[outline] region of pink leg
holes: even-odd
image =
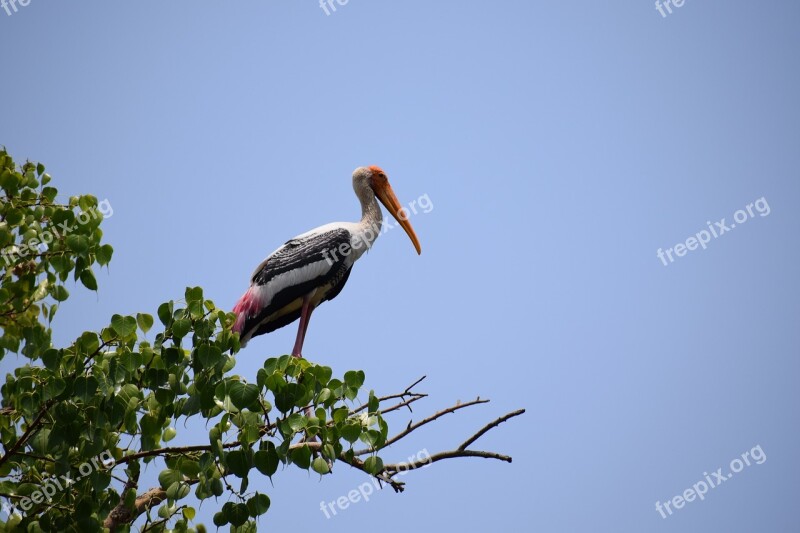
[[[301,358],[302,356],[301,352],[310,317],[314,309],[314,307],[309,303],[315,292],[314,290],[303,298],[300,320],[296,341],[291,356]],[[310,418],[312,414],[311,408],[307,406],[304,411],[305,411],[306,416]],[[316,436],[309,440],[312,442],[317,441]],[[328,462],[329,469],[332,469],[332,463]],[[314,457],[318,455],[318,451],[314,451]],[[307,436],[304,436],[303,440],[307,440]]]
[[[310,303],[311,298],[314,293],[313,291],[305,296],[304,295],[302,306],[300,320],[295,344],[292,352],[292,356],[297,357],[302,357],[302,348],[309,321],[314,308]]]

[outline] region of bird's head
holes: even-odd
[[[417,236],[408,220],[408,211],[402,207],[391,187],[385,172],[379,167],[374,165],[367,167],[360,167],[355,170],[353,174],[353,186],[357,194],[361,194],[364,191],[371,191],[384,206],[403,228],[411,240],[419,255],[421,252],[421,247]]]

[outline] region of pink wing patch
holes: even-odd
[[[251,286],[248,289],[235,305],[233,311],[237,316],[232,331],[241,333],[246,319],[254,316],[264,307],[265,291],[262,286]]]

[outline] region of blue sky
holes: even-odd
[[[478,447],[511,454],[513,465],[472,458],[442,463],[405,477],[409,488],[399,496],[387,490],[326,520],[319,507],[367,481],[360,473],[342,468],[324,479],[290,468],[265,487],[274,504],[261,525],[336,532],[378,526],[384,531],[788,531],[796,529],[795,499],[800,473],[800,435],[797,430],[800,285],[797,281],[800,119],[799,4],[789,1],[712,3],[689,0],[663,18],[650,1],[475,2],[351,0],[327,16],[315,0],[215,2],[32,2],[9,17],[0,10],[0,38],[5,76],[0,140],[16,158],[43,161],[64,194],[89,193],[108,199],[115,213],[103,226],[116,251],[109,270],[98,274],[99,294],[76,290],[54,323],[59,344],[106,324],[112,314],[146,311],[198,284],[220,305],[231,308],[262,258],[290,237],[327,222],[360,217],[349,177],[355,166],[381,164],[404,205],[427,194],[434,208],[411,218],[423,246],[419,257],[402,231],[387,232],[357,264],[343,294],[314,313],[303,354],[340,372],[365,369],[369,386],[381,392],[397,392],[425,373],[427,398],[413,418],[478,395],[493,399],[488,405],[447,417],[386,454],[389,459],[452,448],[487,421],[522,406],[528,413],[483,436]],[[766,458],[663,519],[654,504],[670,500],[758,445]],[[664,266],[656,250],[671,248],[761,198],[770,208]],[[235,372],[251,380],[265,358],[291,351],[295,325],[254,340],[239,356]],[[179,427],[181,442],[201,442],[205,427]],[[199,515],[207,521],[222,501],[205,503]],[[3,374],[23,361],[7,356],[0,365]],[[409,415],[399,415],[393,427],[404,427]]]

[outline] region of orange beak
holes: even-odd
[[[407,211],[403,209],[387,180],[373,188],[376,196],[379,200],[405,231],[411,240],[418,254],[421,254],[421,248],[419,240],[411,225],[408,221]]]

